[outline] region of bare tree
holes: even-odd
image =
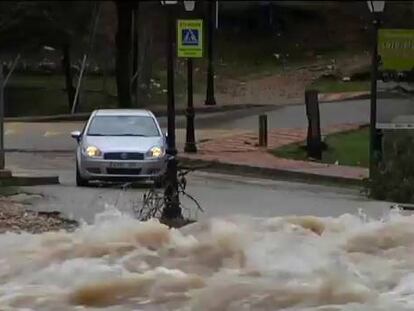
[[[132,19],[134,9],[137,5],[137,1],[116,1],[118,24],[116,36],[116,77],[117,87],[119,106],[125,108],[132,107],[131,80],[132,76]]]

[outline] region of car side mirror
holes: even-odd
[[[79,141],[81,136],[81,132],[79,131],[74,131],[72,132],[71,133],[71,137],[77,140],[78,141]]]

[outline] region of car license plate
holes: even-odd
[[[110,162],[110,167],[113,168],[135,168],[139,165],[137,163],[131,162]]]

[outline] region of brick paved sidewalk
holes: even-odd
[[[274,156],[267,151],[270,149],[274,149],[288,144],[301,142],[306,140],[306,130],[302,129],[277,129],[269,132],[268,137],[268,149],[264,148],[258,147],[258,137],[256,133],[241,133],[231,136],[221,137],[199,144],[199,152],[196,154],[183,154],[184,158],[195,160],[214,161],[225,164],[229,164],[252,167],[256,167],[262,169],[285,171],[323,176],[328,177],[337,177],[342,179],[361,180],[368,176],[368,170],[364,168],[326,164],[308,161],[301,161],[279,158]],[[355,124],[344,124],[342,125],[328,128],[322,131],[323,135],[355,129],[361,125]]]

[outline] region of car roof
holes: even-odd
[[[95,116],[148,116],[152,117],[153,115],[151,111],[143,109],[101,109],[99,110],[95,110],[94,115]]]

